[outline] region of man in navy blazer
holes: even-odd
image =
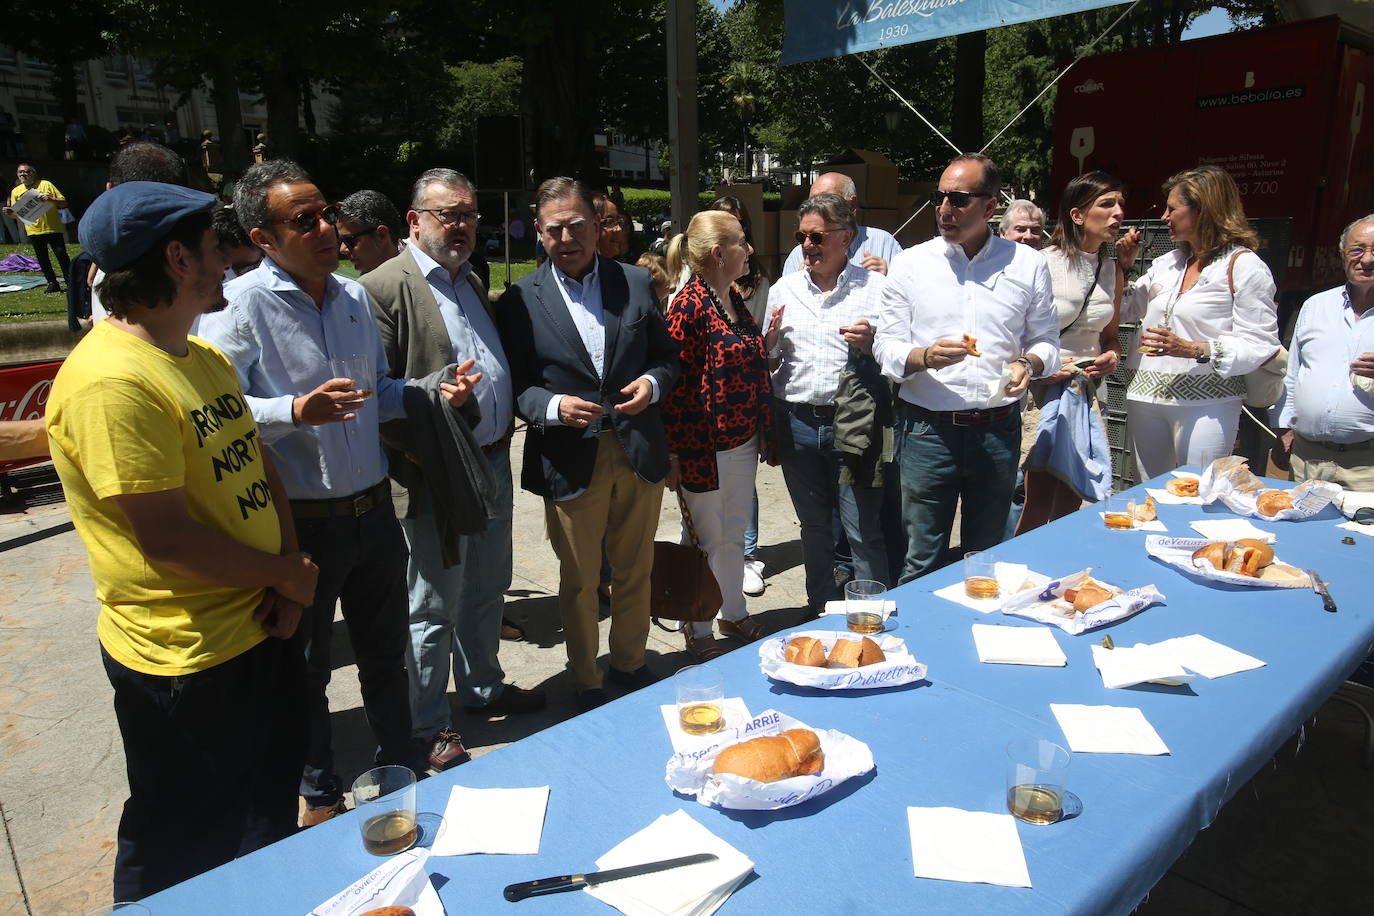
[[[521,483],[524,489],[544,497],[548,532],[560,564],[559,602],[569,663],[581,707],[589,709],[606,701],[599,665],[598,588],[603,538],[613,574],[608,678],[636,689],[653,681],[643,660],[649,629],[649,597],[655,535],[668,461],[666,442],[658,405],[678,376],[677,345],[669,336],[647,271],[596,256],[597,224],[590,188],[567,177],[546,180],[537,191],[537,230],[549,256],[543,265],[508,288],[497,305],[498,322],[511,367],[517,413],[528,422]]]

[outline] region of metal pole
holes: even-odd
[[[507,288],[511,285],[510,229],[509,206],[509,191],[503,191],[503,220],[505,237],[504,246],[504,254]]]
[[[695,31],[696,6],[694,0],[668,0],[666,7],[667,60],[671,206],[673,224],[680,232],[697,210],[698,148],[697,70]]]

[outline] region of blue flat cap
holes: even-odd
[[[161,240],[185,217],[212,209],[217,201],[212,195],[176,185],[156,182],[130,181],[117,185],[98,197],[82,217],[78,233],[81,244],[91,255],[98,267],[108,273],[125,268]]]

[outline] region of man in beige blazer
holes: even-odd
[[[407,576],[410,599],[410,659],[412,717],[415,736],[429,744],[431,766],[443,770],[469,759],[453,726],[446,692],[450,667],[460,701],[470,714],[493,717],[542,709],[545,694],[506,683],[497,657],[505,591],[511,584],[513,499],[509,447],[514,408],[509,365],[484,289],[469,265],[479,219],[475,188],[465,176],[450,169],[430,169],[416,180],[407,217],[409,236],[404,251],[364,276],[361,281],[370,293],[393,375],[417,379],[453,363],[474,381],[473,398],[478,409],[472,433],[495,479],[494,514],[484,530],[461,536],[460,562],[445,569],[433,505],[425,492],[425,469],[413,459],[407,420],[384,424],[382,434],[392,478],[407,489],[410,502],[402,522],[410,552]]]

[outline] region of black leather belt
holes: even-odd
[[[293,500],[289,502],[294,517],[301,518],[361,517],[374,509],[391,495],[389,479],[385,478],[376,485],[347,497],[327,499]]]
[[[508,446],[512,440],[513,434],[509,432],[506,435],[492,443],[480,447],[484,454],[489,454],[499,448]]]
[[[1305,442],[1323,449],[1340,453],[1354,451],[1360,451],[1374,449],[1374,439],[1351,443],[1340,443],[1312,440],[1299,436]]]
[[[807,403],[781,401],[785,409],[792,413],[802,416],[824,421],[832,421],[836,413],[836,409],[834,404],[815,405]]]
[[[900,406],[914,415],[930,422],[959,426],[967,426],[987,424],[1006,418],[1019,409],[1019,401],[1000,407],[982,410],[954,411],[932,411],[904,400]]]

